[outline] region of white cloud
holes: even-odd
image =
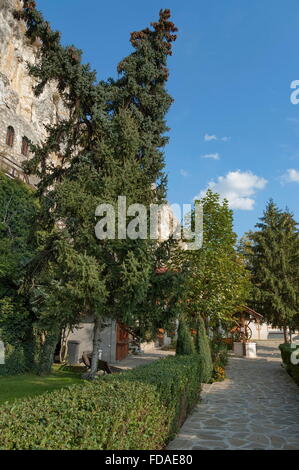
[[[220,158],[220,157],[219,153],[214,153],[212,154],[206,154],[201,156],[201,158],[210,159],[219,160]]]
[[[217,136],[215,135],[210,135],[206,133],[204,136],[204,141],[209,141],[218,140]]]
[[[189,174],[186,170],[182,169],[180,171],[180,175],[184,177],[187,177]]]
[[[261,177],[254,175],[251,171],[244,172],[238,171],[232,171],[223,176],[218,177],[216,181],[210,181],[206,189],[200,192],[200,194],[194,199],[202,198],[206,193],[209,188],[220,195],[222,199],[227,199],[229,203],[230,208],[244,210],[253,210],[254,206],[255,200],[252,196],[254,196],[258,190],[262,189],[267,185],[267,180]]]
[[[294,169],[288,169],[286,173],[283,175],[282,180],[285,182],[299,182],[299,171]]]
[[[220,141],[226,142],[230,140],[230,137],[226,136],[222,137],[219,137],[215,135],[214,134],[210,135],[206,133],[204,136],[204,141],[208,142],[211,141],[216,140],[214,141],[222,140]]]
[[[287,118],[287,121],[295,124],[299,124],[299,119],[297,118]]]

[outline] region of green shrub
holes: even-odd
[[[0,449],[100,449],[143,449],[160,448],[166,435],[166,428],[165,423],[166,411],[159,401],[158,396],[153,387],[144,384],[121,381],[101,381],[97,383],[90,383],[72,386],[67,389],[60,390],[2,408],[0,412]]]
[[[13,346],[9,344],[5,344],[5,364],[0,364],[0,376],[5,375],[17,375],[22,374],[26,372],[26,360],[23,348],[19,346]]]
[[[160,400],[167,409],[167,419],[168,439],[172,438],[178,430],[190,412],[198,401],[202,382],[202,364],[198,354],[188,355],[170,357],[166,358],[145,366],[137,368],[123,375],[123,377],[115,377],[115,379],[119,379],[138,381],[152,385],[159,394]]]
[[[187,323],[187,322],[182,319],[181,319],[179,323],[178,331],[177,335],[176,352],[177,355],[187,355],[194,354],[195,352],[195,347],[193,338],[191,334],[190,329]]]
[[[279,349],[280,349],[283,362],[285,364],[286,368],[287,371],[298,385],[299,385],[299,363],[297,364],[293,364],[291,360],[291,356],[294,352],[294,350],[298,350],[297,359],[299,356],[299,345],[298,345],[294,348],[291,347],[291,344],[287,343],[286,343],[279,345]]]
[[[119,374],[112,375],[91,383],[76,385],[12,404],[0,407],[0,449],[65,449],[154,450],[163,448],[198,400],[201,381],[201,363],[197,355],[192,356],[170,357],[136,369]]]
[[[201,316],[199,317],[198,324],[198,332],[196,344],[198,354],[200,355],[202,363],[202,367],[203,381],[205,383],[209,383],[212,377],[213,365],[211,353],[210,342],[206,332],[204,321]]]
[[[10,179],[0,171],[0,337],[6,347],[6,365],[0,365],[0,375],[7,374],[22,374],[33,368],[34,364],[33,358],[34,352],[33,331],[34,315],[29,313],[26,307],[28,299],[26,294],[21,294],[19,289],[24,275],[24,269],[26,265],[35,254],[35,239],[32,234],[38,207],[34,191],[19,181]]]
[[[32,328],[32,321],[28,312],[22,305],[22,304],[9,297],[0,298],[0,339],[5,343],[5,364],[0,365],[0,375],[16,375],[25,373],[34,369],[34,359],[35,347]]]
[[[215,337],[211,342],[211,350],[213,366],[212,379],[214,381],[223,381],[225,378],[225,368],[228,363],[228,349],[227,345],[223,342],[221,337]]]

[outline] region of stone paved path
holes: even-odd
[[[109,363],[111,365],[123,370],[132,369],[141,366],[146,365],[152,362],[160,359],[170,355],[174,355],[176,353],[173,351],[164,351],[159,348],[153,348],[153,349],[141,354],[134,355],[130,355],[126,358],[122,360]]]
[[[168,449],[178,450],[231,449],[244,449],[257,450],[262,449],[299,450],[299,388],[292,380],[281,366],[280,354],[278,348],[279,341],[264,341],[258,343],[258,359],[248,359],[231,357],[227,373],[228,377],[225,381],[204,386],[201,403],[197,405],[192,415],[187,419],[176,438],[169,444]]]

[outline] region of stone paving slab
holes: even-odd
[[[193,413],[185,422],[176,438],[168,446],[168,450],[215,450],[219,449],[236,450],[248,449],[255,450],[299,450],[299,388],[288,375],[281,365],[280,353],[278,347],[281,341],[258,341],[258,357],[254,359],[231,357],[227,371],[228,378],[224,381],[204,386],[201,402],[196,406]]]
[[[175,351],[164,351],[159,348],[154,348],[144,353],[133,355],[133,354],[122,360],[109,363],[109,365],[115,366],[119,369],[127,370],[135,368],[141,366],[146,365],[157,360],[161,359],[170,355],[175,355]]]

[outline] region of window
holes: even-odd
[[[22,155],[26,156],[27,158],[28,154],[29,146],[29,142],[28,138],[24,136],[22,139],[22,146],[21,151]]]
[[[10,125],[7,129],[6,144],[11,147],[13,147],[14,141],[15,132],[13,127],[11,126]]]

